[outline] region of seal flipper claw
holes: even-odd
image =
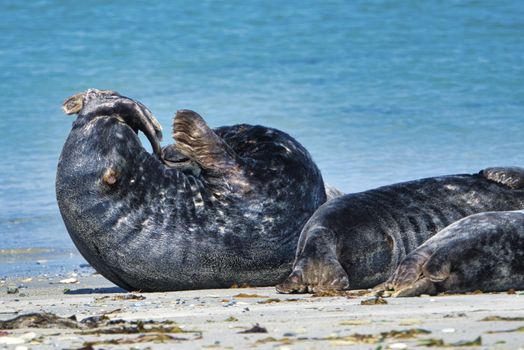
[[[519,189],[524,188],[524,168],[516,167],[495,167],[491,168],[486,168],[479,173],[489,180],[497,182],[507,186],[513,189]]]

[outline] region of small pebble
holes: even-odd
[[[7,294],[15,294],[19,292],[19,289],[15,286],[8,286],[7,290]]]
[[[453,328],[445,328],[441,330],[444,333],[454,333],[455,331],[455,329]]]

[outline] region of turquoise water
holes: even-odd
[[[213,127],[242,122],[276,127],[293,135],[309,149],[328,182],[350,193],[394,182],[449,173],[475,172],[489,165],[524,165],[524,1],[511,1],[274,1],[256,2],[234,1],[157,1],[148,5],[121,1],[72,2],[39,0],[26,2],[4,0],[0,2],[0,128],[0,274],[15,274],[38,269],[31,259],[18,259],[4,249],[36,247],[51,248],[47,258],[68,265],[81,261],[63,226],[56,204],[54,190],[55,169],[61,148],[73,121],[61,113],[60,104],[67,96],[91,87],[115,90],[146,103],[165,128],[164,144],[170,143],[170,121],[176,109],[191,108],[202,114]]]

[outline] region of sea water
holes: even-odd
[[[41,0],[29,1],[1,0],[0,9],[0,276],[53,270],[59,266],[76,266],[82,262],[64,227],[56,203],[54,185],[57,159],[74,119],[59,110],[64,98],[88,88],[112,89],[145,103],[164,126],[164,144],[171,143],[170,124],[176,109],[187,108],[196,110],[213,126],[241,123],[261,124],[285,130],[306,146],[319,166],[326,181],[349,193],[411,179],[454,173],[472,173],[490,165],[524,165],[524,3],[520,1],[249,1],[89,1],[81,2]]]

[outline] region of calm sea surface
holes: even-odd
[[[215,1],[156,1],[144,6],[126,1],[4,1],[0,2],[0,237],[0,276],[53,270],[61,266],[76,266],[82,262],[65,229],[56,204],[54,189],[55,171],[60,151],[73,121],[62,113],[59,105],[68,96],[91,87],[115,90],[144,102],[153,112],[165,128],[164,144],[170,143],[170,121],[176,109],[190,108],[200,112],[213,127],[243,122],[272,126],[290,133],[309,149],[328,182],[349,193],[405,180],[450,173],[476,172],[487,165],[524,165],[524,1],[511,1]],[[43,248],[20,254],[25,248]]]

